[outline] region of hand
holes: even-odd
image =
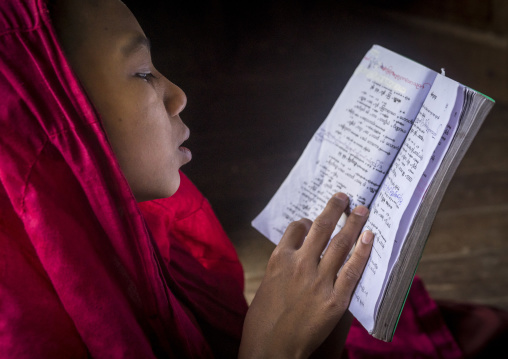
[[[268,263],[266,273],[246,316],[240,349],[240,358],[305,358],[310,356],[325,340],[332,332],[337,332],[337,325],[348,309],[352,294],[363,272],[371,251],[373,235],[370,231],[364,232],[358,241],[351,257],[344,263],[368,216],[368,209],[363,206],[356,207],[349,216],[344,227],[331,241],[323,256],[321,256],[339,219],[348,205],[348,197],[340,192],[330,199],[323,211],[313,223],[306,218],[290,224],[279,244],[275,249]],[[340,346],[344,343],[336,343]]]

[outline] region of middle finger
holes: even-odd
[[[322,213],[315,219],[305,240],[301,248],[305,252],[317,261],[318,261],[332,234],[336,226],[338,221],[343,213],[349,202],[348,196],[343,193],[337,193],[330,199]]]
[[[330,273],[335,276],[347,257],[353,245],[358,238],[361,230],[366,223],[369,212],[366,206],[357,206],[352,212],[341,231],[333,237],[322,258],[319,265],[325,273]]]

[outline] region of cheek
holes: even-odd
[[[135,98],[129,98],[118,99],[114,107],[110,107],[104,118],[105,127],[114,150],[124,168],[128,168],[130,173],[135,173],[135,168],[143,168],[143,172],[152,176],[168,167],[168,162],[172,161],[171,156],[171,147],[172,129],[162,102],[157,100],[155,95],[140,90]]]
[[[156,139],[166,137],[171,130],[164,105],[162,101],[157,95],[154,89],[148,84],[140,80],[129,92],[129,96],[125,96],[121,102],[121,108],[117,109],[122,112],[120,118],[125,119],[123,125],[126,131],[131,133],[134,137],[138,137],[144,142],[151,147],[156,144],[150,142],[160,142]]]
[[[101,116],[107,134],[120,165],[135,195],[138,200],[167,197],[175,192],[179,185],[178,134],[174,130],[161,97],[151,85],[138,79],[130,79],[124,81],[112,82],[105,83],[93,93],[92,100]]]
[[[178,133],[177,129],[173,127],[173,122],[169,119],[164,107],[160,102],[155,102],[144,108],[142,110],[136,122],[134,133],[137,143],[137,150],[144,155],[138,160],[150,163],[152,173],[165,176],[169,176],[173,177],[178,171],[179,166]]]

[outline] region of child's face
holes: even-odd
[[[184,108],[187,100],[183,91],[158,72],[152,64],[148,40],[132,13],[119,0],[101,0],[95,5],[86,0],[65,0],[56,2],[54,16],[55,26],[71,64],[101,116],[107,134],[122,169],[138,201],[167,197],[173,194],[178,188],[180,181],[178,169],[191,160],[191,152],[181,145],[189,137],[189,130],[182,121],[179,115]]]

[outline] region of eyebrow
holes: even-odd
[[[140,50],[143,48],[147,48],[149,52],[151,48],[151,43],[149,39],[143,35],[139,34],[139,35],[132,37],[130,41],[124,46],[120,49],[126,58],[127,57]]]

